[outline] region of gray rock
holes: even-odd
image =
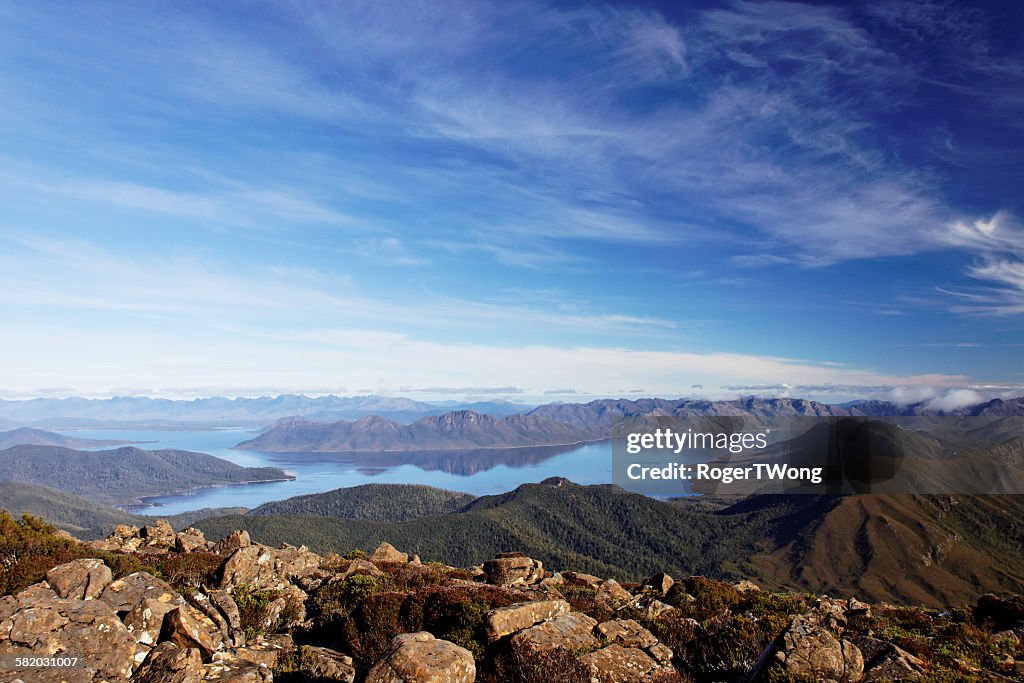
[[[569,603],[564,600],[543,600],[531,602],[520,603],[492,610],[485,616],[485,630],[489,641],[493,641],[522,630],[549,619],[569,613],[571,609]]]
[[[101,559],[86,558],[73,561],[50,569],[46,575],[47,581],[56,594],[61,598],[90,600],[98,597],[112,580],[112,572]]]
[[[426,631],[395,636],[382,658],[370,669],[365,683],[471,683],[475,681],[476,669],[472,654],[467,650],[448,641],[437,639]]]

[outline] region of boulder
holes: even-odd
[[[247,531],[243,530],[236,530],[226,536],[214,546],[214,552],[221,555],[228,555],[240,548],[251,546],[251,540]]]
[[[386,574],[374,564],[366,560],[360,559],[356,559],[348,562],[347,566],[341,573],[340,578],[344,579],[352,575],[360,574],[378,577],[382,577]]]
[[[44,585],[38,584],[1,603],[5,617],[0,627],[0,667],[12,666],[14,657],[45,657],[61,654],[79,657],[78,668],[43,671],[31,671],[0,668],[0,680],[12,680],[19,677],[27,681],[61,680],[49,678],[56,675],[66,676],[68,680],[124,680],[134,667],[135,640],[108,605],[98,600],[62,599]]]
[[[265,667],[247,662],[241,661],[233,661],[231,662],[218,662],[207,664],[203,667],[201,680],[209,682],[214,681],[220,683],[273,683],[273,673]]]
[[[617,619],[611,621],[607,621],[597,625],[595,632],[601,636],[609,643],[617,643],[628,648],[649,648],[658,643],[657,638],[648,630],[632,619]]]
[[[399,551],[393,546],[386,542],[382,542],[368,558],[370,562],[376,563],[380,562],[395,563],[406,563],[410,560],[408,555]]]
[[[225,616],[211,601],[209,596],[201,591],[198,591],[185,596],[189,605],[203,614],[216,628],[224,640],[238,647],[244,646],[245,642],[236,642],[231,628]],[[220,592],[226,594],[225,590]]]
[[[225,561],[221,569],[221,588],[228,589],[243,585],[253,588],[281,589],[288,585],[293,578],[308,575],[318,570],[321,558],[304,547],[296,548],[273,549],[265,546],[255,544],[238,548]]]
[[[184,600],[168,583],[146,572],[140,571],[111,582],[100,595],[100,599],[110,605],[112,609],[120,615],[125,615],[147,599],[151,599],[180,605],[184,604]]]
[[[532,584],[537,583],[544,578],[543,566],[541,562],[524,556],[519,553],[505,553],[499,555],[495,558],[484,563],[483,570],[487,577],[488,583],[500,586],[508,586],[516,584]]]
[[[868,682],[895,681],[916,681],[920,679],[924,671],[924,664],[919,658],[891,643],[873,638],[865,638],[862,644],[862,652],[865,662],[865,675],[863,680]]]
[[[861,680],[864,669],[864,660],[859,648],[850,641],[838,639],[822,622],[830,616],[811,613],[795,617],[770,647],[770,659],[762,659],[770,667],[779,669],[792,676],[805,676],[824,683],[848,683]]]
[[[123,622],[128,630],[139,643],[147,647],[155,646],[163,629],[164,616],[170,611],[179,607],[178,603],[166,602],[151,598],[146,598],[132,609],[124,618]]]
[[[584,587],[589,588],[596,591],[604,581],[599,577],[579,572],[569,571],[562,574],[564,583],[568,585]]]
[[[214,621],[221,625],[225,638],[237,646],[245,645],[245,634],[242,627],[240,611],[231,594],[223,590],[211,590],[207,596],[207,602],[221,617],[220,621],[211,616]]]
[[[591,670],[591,680],[603,683],[643,683],[662,672],[668,673],[674,670],[660,664],[640,649],[624,647],[618,644],[613,644],[583,655],[578,660]]]
[[[448,641],[437,639],[427,631],[398,635],[391,642],[383,657],[370,669],[365,683],[472,683],[476,676],[476,667],[472,654],[467,650]]]
[[[166,520],[160,519],[152,525],[148,525],[143,527],[139,534],[143,541],[141,546],[149,548],[169,548],[174,547],[176,540],[176,536],[174,530]]]
[[[352,658],[336,651],[323,647],[303,646],[300,651],[302,672],[309,678],[319,681],[334,681],[340,683],[354,683],[356,673]]]
[[[175,534],[174,548],[177,553],[187,553],[206,550],[208,548],[208,544],[202,531],[191,527]]]
[[[520,603],[492,610],[485,616],[485,631],[490,642],[530,627],[554,617],[569,613],[571,609],[569,603],[564,600],[543,600],[532,602]]]
[[[580,612],[572,612],[554,618],[518,632],[512,636],[510,643],[513,650],[523,653],[548,651],[561,648],[570,649],[594,649],[600,644],[593,634],[593,630],[597,623],[594,619]]]
[[[641,610],[645,618],[649,620],[653,620],[664,614],[678,609],[659,600],[651,600],[647,602],[636,601],[623,606],[622,610],[628,607]]]
[[[62,598],[91,600],[98,597],[112,580],[112,573],[102,560],[90,558],[73,561],[50,569],[46,575],[47,582],[57,595]]]
[[[183,649],[170,642],[165,642],[157,645],[132,677],[133,683],[190,683],[201,680],[203,665],[199,651],[192,648]]]
[[[109,536],[107,537],[106,542],[112,545],[118,550],[126,552],[133,552],[138,550],[141,546],[143,541],[140,535],[140,528],[128,525],[117,525]]]
[[[614,608],[620,606],[633,600],[634,596],[624,589],[618,582],[613,579],[609,579],[601,583],[597,589],[596,594],[596,599]]]
[[[675,583],[674,579],[666,573],[662,572],[644,580],[643,585],[652,589],[662,596],[666,596]]]
[[[294,651],[295,645],[291,636],[287,634],[273,634],[248,645],[244,647],[235,648],[231,653],[231,657],[238,660],[255,664],[272,669],[277,667],[282,655],[287,655]]]
[[[59,597],[50,587],[47,582],[41,582],[30,586],[19,592],[14,598],[14,604],[6,600],[12,596],[4,596],[5,603],[11,610],[11,614],[19,608],[41,606],[46,606]]]
[[[207,625],[201,621],[185,606],[180,606],[171,610],[164,616],[162,632],[160,638],[174,643],[183,648],[195,648],[199,650],[204,660],[208,659],[220,648],[221,644],[210,631]]]

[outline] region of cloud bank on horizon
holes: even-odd
[[[1015,3],[872,2],[852,3],[751,2],[567,4],[534,1],[406,3],[178,3],[0,4],[0,197],[6,210],[0,222],[0,396],[151,394],[178,396],[303,392],[554,399],[637,394],[725,397],[741,393],[785,394],[832,400],[876,396],[943,401],[1024,393],[1024,53],[1024,14]]]

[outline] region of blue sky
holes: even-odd
[[[0,391],[7,397],[132,394],[175,396],[375,392],[427,399],[477,397],[540,401],[638,395],[684,396],[791,395],[833,400],[872,396],[952,401],[1024,392],[1024,9],[1019,4],[722,2],[704,3],[383,2],[186,3],[0,3],[0,315]]]

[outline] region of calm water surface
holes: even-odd
[[[153,506],[135,511],[147,514],[173,514],[210,507],[255,507],[266,502],[369,483],[415,483],[481,495],[504,493],[524,483],[537,482],[552,476],[564,477],[580,484],[610,483],[612,477],[611,441],[571,447],[500,449],[453,452],[368,453],[273,453],[233,450],[232,446],[254,436],[254,432],[244,429],[226,429],[214,431],[195,431],[79,430],[63,434],[85,438],[139,441],[138,447],[149,449],[171,448],[207,453],[247,467],[278,467],[297,478],[293,481],[211,487],[148,500]]]

